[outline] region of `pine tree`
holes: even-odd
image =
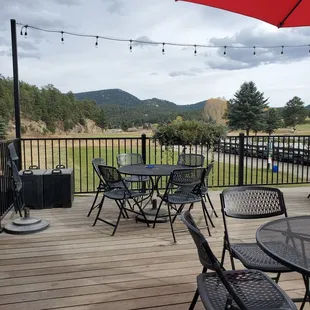
[[[7,128],[6,123],[2,117],[0,115],[0,140],[4,140],[6,136],[6,130]]]
[[[246,131],[246,135],[249,135],[250,130],[254,130],[256,131],[265,129],[265,111],[268,107],[268,99],[264,99],[264,94],[258,91],[256,86],[254,82],[250,81],[242,84],[240,88],[235,94],[233,99],[229,100],[224,118],[228,119],[228,125],[232,130],[236,130],[241,129]]]
[[[298,97],[296,96],[287,102],[285,108],[284,106],[283,115],[284,122],[286,126],[291,126],[295,132],[296,128],[296,125],[301,124],[304,122],[308,114],[308,112],[304,105],[304,102]]]
[[[265,132],[269,134],[270,135],[277,129],[281,127],[282,123],[281,115],[280,114],[276,109],[272,108],[270,108],[266,113],[266,121]]]

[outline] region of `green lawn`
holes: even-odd
[[[120,153],[131,152],[140,152],[140,146],[133,144],[108,146],[106,143],[95,147],[92,143],[88,144],[79,142],[72,145],[72,141],[65,143],[63,140],[61,143],[48,146],[45,152],[44,141],[40,141],[39,153],[37,147],[33,147],[33,152],[30,151],[30,147],[26,145],[24,151],[24,165],[27,169],[31,165],[37,165],[42,168],[50,168],[54,167],[58,164],[64,164],[65,166],[74,168],[75,178],[75,186],[76,192],[88,192],[96,190],[97,178],[93,171],[91,160],[96,157],[100,157],[104,158],[107,164],[113,166],[117,166],[116,159],[116,155]],[[258,170],[249,168],[244,170],[244,184],[272,184],[295,183],[302,182],[291,174],[273,173],[269,170],[260,168]],[[233,185],[238,185],[238,166],[233,163],[223,163],[215,161],[213,170],[210,176],[209,183],[209,187],[225,187]],[[162,152],[160,148],[147,148],[147,163],[168,164],[176,164],[178,153]],[[160,186],[165,186],[164,181]]]

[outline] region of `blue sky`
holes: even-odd
[[[310,104],[310,78],[309,74],[310,62],[309,48],[285,48],[283,56],[280,49],[257,49],[254,57],[252,49],[228,49],[225,57],[222,48],[198,49],[195,57],[193,47],[186,48],[166,46],[164,56],[161,52],[162,46],[134,45],[132,53],[129,52],[129,44],[99,40],[98,49],[94,39],[65,36],[64,44],[60,44],[60,34],[44,33],[29,29],[27,40],[22,35],[18,37],[20,79],[39,86],[52,84],[64,92],[71,90],[77,92],[100,89],[119,88],[129,92],[142,99],[155,97],[172,101],[178,104],[189,104],[213,97],[231,98],[235,92],[244,81],[253,80],[269,100],[271,106],[282,106],[295,95],[301,97],[306,104]],[[1,8],[0,19],[5,22],[0,25],[0,73],[5,76],[12,76],[9,27],[11,18],[15,18],[18,22],[44,28],[128,39],[139,39],[166,42],[197,44],[252,46],[297,45],[310,44],[310,28],[280,29],[257,20],[232,13],[189,3],[166,0],[149,1],[141,0],[44,0],[0,0]]]

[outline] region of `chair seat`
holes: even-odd
[[[166,202],[173,204],[187,204],[191,203],[200,202],[201,201],[201,197],[192,193],[184,191],[178,191],[172,194],[169,194],[165,197],[163,197],[163,200]]]
[[[297,308],[283,290],[275,284],[273,280],[266,276],[263,272],[255,270],[240,270],[236,271],[225,271],[223,272],[226,278],[248,310],[290,310],[296,310]],[[211,310],[221,310],[226,309],[227,304],[231,303],[233,309],[240,309],[234,301],[232,301],[223,283],[215,272],[210,273],[203,273],[199,275],[197,279],[199,292],[202,301],[206,309]]]
[[[146,176],[129,176],[131,177],[126,177],[123,179],[127,182],[145,182],[149,181],[150,177]]]
[[[138,191],[130,191],[130,195],[129,197],[128,192],[124,191],[126,190],[121,188],[118,188],[114,189],[107,191],[104,192],[104,195],[108,198],[116,200],[121,200],[126,199],[135,198],[147,195],[149,194],[144,192]]]
[[[238,258],[243,264],[246,268],[253,269],[258,269],[267,272],[271,271],[272,272],[287,272],[291,270],[279,263],[275,260],[269,256],[255,243],[241,243],[239,244],[231,244],[232,253],[234,257]],[[281,246],[278,242],[273,246]],[[287,249],[287,246],[284,247]]]

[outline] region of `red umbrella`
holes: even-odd
[[[174,0],[177,1],[182,1],[191,2],[208,6],[233,12],[258,19],[276,26],[279,28],[286,27],[295,27],[310,26],[310,0],[258,0],[254,1],[250,0]]]

